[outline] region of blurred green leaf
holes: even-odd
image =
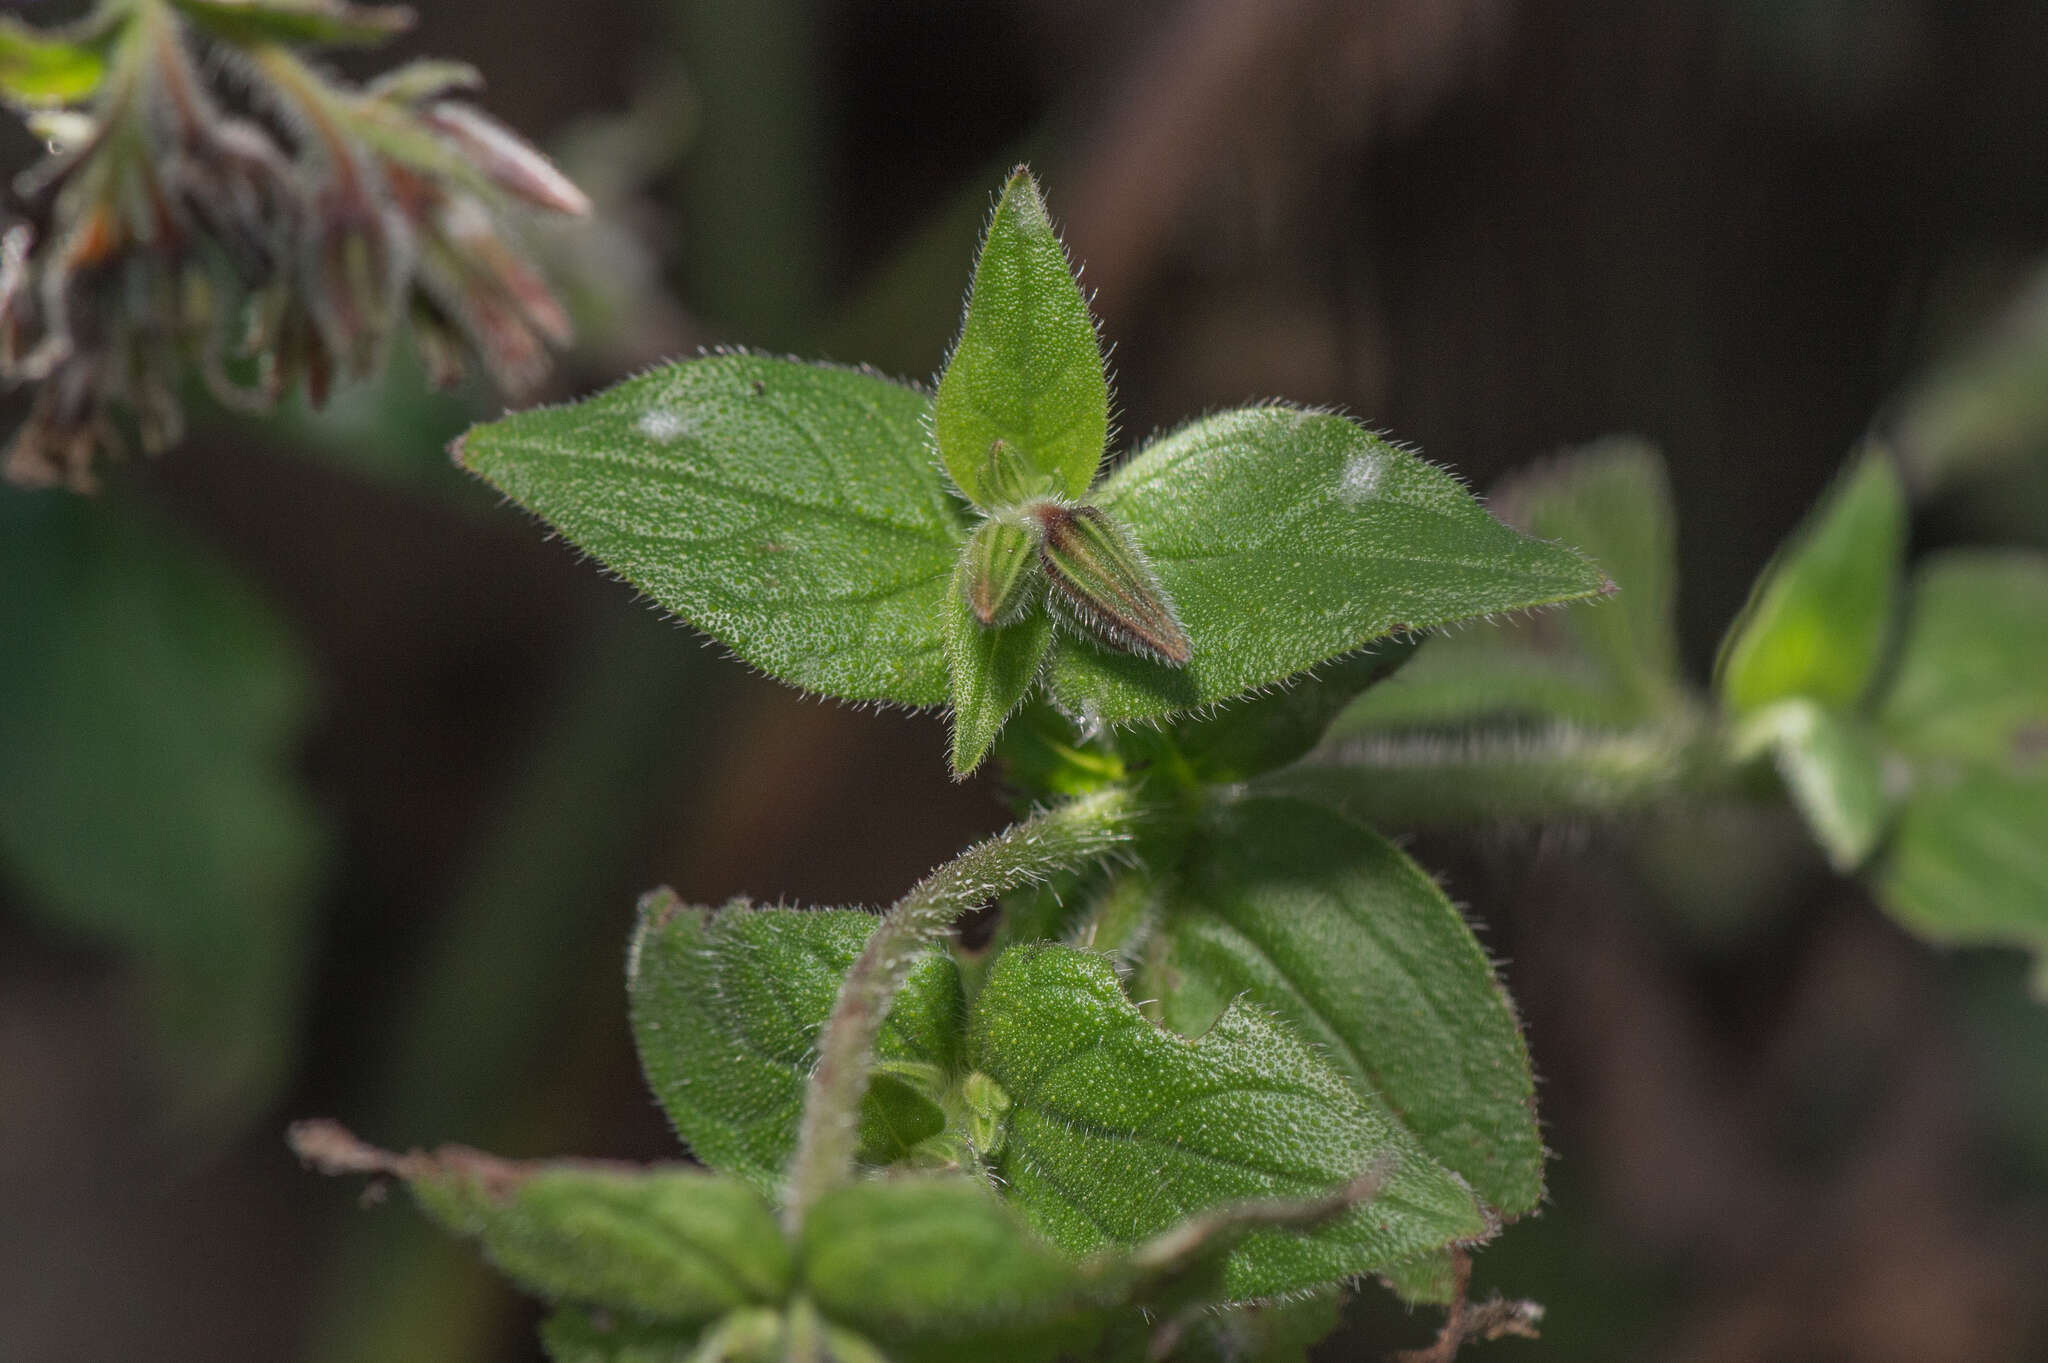
[[[1901,456],[1918,483],[1937,486],[2048,453],[2048,265],[2038,268],[2008,309],[1977,339],[1915,384],[1907,393],[1892,428]]]
[[[962,333],[941,378],[934,405],[934,430],[942,458],[958,487],[980,507],[1011,501],[989,483],[991,449],[999,439],[1049,481],[1054,491],[1077,500],[1089,490],[1103,457],[1108,435],[1108,391],[1100,348],[1089,311],[1054,231],[1035,180],[1021,167],[1012,173],[994,211],[978,258]]]
[[[291,1141],[301,1158],[330,1174],[387,1174],[403,1180],[423,1210],[456,1235],[475,1240],[499,1270],[542,1297],[626,1312],[652,1322],[706,1323],[741,1307],[782,1302],[791,1290],[795,1264],[772,1209],[759,1191],[738,1179],[684,1166],[644,1167],[579,1161],[507,1161],[461,1147],[398,1155],[371,1148],[332,1122],[303,1122],[292,1128]]]
[[[173,1054],[175,1120],[220,1129],[266,1099],[287,1068],[299,1005],[308,925],[323,858],[323,829],[291,769],[314,699],[305,662],[284,624],[227,562],[130,503],[15,494],[0,497],[0,765],[0,871],[20,886],[26,906],[128,952],[147,980]]]
[[[1003,1363],[1049,1360],[1084,1349],[1101,1330],[1101,1307],[1110,1288],[1042,1239],[980,1181],[965,1176],[903,1176],[857,1182],[826,1196],[807,1215],[800,1243],[804,1291],[826,1316],[875,1341],[902,1363],[972,1359]]]
[[[401,5],[364,5],[335,0],[171,0],[193,22],[221,39],[238,44],[278,43],[326,45],[375,45],[409,29],[415,20],[412,9]]]
[[[1195,1320],[1172,1356],[1176,1363],[1308,1363],[1311,1347],[1335,1330],[1341,1321],[1343,1294],[1330,1288],[1301,1297],[1233,1308],[1225,1311],[1202,1314]]]
[[[1365,695],[1333,728],[1333,737],[1396,728],[1456,724],[1487,716],[1527,716],[1597,727],[1623,727],[1642,723],[1683,703],[1675,630],[1675,512],[1662,460],[1654,449],[1636,440],[1616,437],[1573,452],[1507,482],[1489,502],[1493,511],[1509,524],[1587,553],[1619,588],[1614,594],[1563,612],[1548,612],[1434,639],[1401,674]]]
[[[965,588],[970,566],[963,558],[944,606],[952,702],[951,758],[955,772],[963,775],[975,769],[1040,675],[1043,662],[1054,640],[1051,615],[1039,605],[1014,622],[994,627],[983,626],[969,603]]]
[[[1894,804],[1886,792],[1885,756],[1860,722],[1802,698],[1780,701],[1758,711],[1742,724],[1737,742],[1740,749],[1769,750],[1792,800],[1837,871],[1851,872],[1868,859],[1884,832]]]
[[[610,1312],[594,1312],[575,1305],[556,1310],[543,1324],[541,1331],[542,1345],[552,1363],[689,1363],[696,1355],[697,1343],[704,1332],[701,1326],[681,1326],[670,1323],[652,1324],[624,1318]]]
[[[842,978],[876,927],[876,915],[859,911],[765,908],[736,903],[717,910],[688,906],[663,890],[647,897],[629,963],[628,985],[635,1038],[647,1077],[684,1143],[703,1162],[746,1179],[765,1192],[778,1193],[796,1138],[820,1028],[833,1007]],[[928,1065],[945,1075],[959,1068],[963,1008],[957,974],[949,956],[935,951],[915,967],[896,999],[876,1048],[879,1061]],[[904,1096],[887,1085],[862,1113],[877,1135],[909,1118]]]
[[[2048,557],[2028,552],[1974,550],[1932,554],[1918,566],[1911,589],[1908,620],[1898,668],[1880,706],[1879,721],[1887,738],[1913,755],[2023,768],[2048,758]]]
[[[1497,522],[1452,476],[1337,415],[1275,406],[1226,412],[1185,426],[1144,447],[1104,483],[1095,501],[1122,522],[1149,557],[1193,642],[1193,660],[1181,669],[1077,639],[1063,640],[1054,660],[1053,695],[1070,712],[1112,722],[1157,718],[1244,695],[1356,650],[1386,635],[1595,595],[1606,582],[1600,570],[1569,549],[1530,539]]]
[[[924,425],[930,404],[919,391],[866,372],[744,355],[720,355],[680,364],[626,382],[580,404],[522,412],[474,429],[457,444],[458,460],[673,612],[730,646],[742,659],[793,685],[836,697],[935,705],[949,696],[944,636],[945,602],[965,532],[959,509],[931,461]]]
[[[1184,1035],[1200,1036],[1239,999],[1249,999],[1293,1025],[1316,1052],[1345,1075],[1384,1120],[1394,1121],[1497,1211],[1513,1216],[1534,1210],[1543,1192],[1543,1146],[1535,1121],[1531,1065],[1510,1004],[1472,930],[1428,875],[1386,840],[1332,811],[1297,799],[1253,798],[1225,807],[1201,830],[1175,880],[1134,987],[1141,996],[1159,998],[1164,1023]]]
[[[1828,708],[1847,708],[1865,697],[1894,627],[1907,530],[1904,488],[1889,453],[1871,446],[1858,458],[1761,575],[1744,610],[1727,633],[1717,668],[1717,687],[1724,702],[1736,715],[1747,714],[1778,700],[1804,696]]]
[[[996,960],[975,1006],[969,1035],[970,1061],[1004,1089],[1012,1103],[997,1168],[1011,1200],[1051,1241],[1076,1254],[1145,1240],[1197,1214],[1247,1199],[1328,1195],[1387,1158],[1396,1162],[1377,1198],[1309,1234],[1270,1230],[1251,1234],[1231,1253],[1221,1286],[1225,1300],[1244,1300],[1309,1289],[1365,1273],[1450,1241],[1484,1236],[1488,1226],[1470,1192],[1292,1033],[1255,1006],[1235,1002],[1199,1041],[1188,1041],[1145,1020],[1125,997],[1109,961],[1061,945],[1011,947]]]
[[[1897,830],[1872,876],[1885,905],[1915,929],[1937,940],[2006,942],[2048,950],[2048,685],[2048,558],[2021,552],[1962,551],[1933,556],[1916,574],[1901,660],[1878,717],[1884,733],[1912,762],[1912,783]]]
[[[32,107],[73,104],[83,101],[97,89],[106,69],[102,53],[58,35],[45,33],[11,16],[0,16],[0,94],[13,103]]]

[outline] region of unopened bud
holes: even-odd
[[[988,627],[1004,626],[1018,619],[1029,607],[1042,580],[1032,528],[1021,520],[999,516],[984,520],[967,544],[965,588],[970,605],[981,624]]]
[[[999,437],[990,444],[983,490],[991,505],[1002,507],[1014,507],[1031,498],[1045,496],[1051,490],[1049,482],[1038,470],[1030,457]]]
[[[1110,647],[1143,655],[1170,666],[1184,666],[1192,656],[1191,643],[1154,571],[1122,528],[1097,508],[1046,501],[1033,504],[1026,512],[1040,527],[1040,558],[1056,591],[1054,599],[1065,606],[1070,617]]]

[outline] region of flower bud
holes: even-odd
[[[1052,598],[1071,619],[1111,647],[1145,656],[1172,667],[1184,666],[1192,656],[1191,643],[1156,575],[1126,532],[1098,508],[1045,501],[1032,504],[1025,512],[1040,526],[1040,558],[1055,590]]]
[[[971,608],[984,627],[997,627],[1014,622],[1030,607],[1042,580],[1032,528],[1025,521],[998,515],[983,521],[970,539],[965,551],[966,563],[965,591]]]

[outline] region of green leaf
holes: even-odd
[[[2038,955],[2048,955],[2048,773],[2037,769],[2024,774],[1975,768],[1924,782],[1908,799],[1884,856],[1872,870],[1873,883],[1885,907],[1915,931],[1934,940],[1953,943],[1998,943],[2031,947]]]
[[[1742,724],[1737,747],[1754,751],[1769,747],[1790,796],[1838,872],[1852,871],[1870,857],[1886,828],[1894,803],[1887,795],[1884,755],[1860,723],[1803,698],[1781,701],[1755,713]]]
[[[998,439],[1067,498],[1082,498],[1094,480],[1108,437],[1108,392],[1100,348],[1089,311],[1050,222],[1039,189],[1027,170],[1019,167],[1007,183],[990,222],[976,267],[962,332],[940,381],[934,408],[934,429],[942,458],[958,487],[979,506],[993,506],[1002,501],[1001,490],[991,485],[991,450]]]
[[[415,20],[412,9],[401,5],[366,5],[346,3],[342,0],[172,0],[196,24],[227,42],[248,45],[263,43],[330,45],[375,45],[409,29]]]
[[[691,1363],[703,1330],[701,1326],[643,1322],[569,1305],[556,1311],[541,1326],[542,1345],[552,1363]]]
[[[1907,530],[1905,490],[1889,454],[1880,447],[1868,448],[1761,575],[1749,602],[1725,638],[1716,679],[1722,699],[1735,714],[1747,714],[1778,700],[1804,696],[1832,709],[1853,706],[1867,693],[1893,628]]]
[[[1884,733],[1912,762],[1912,786],[1894,836],[1871,876],[1887,908],[1916,930],[1939,941],[2020,943],[2048,956],[2048,687],[2048,558],[2022,552],[1970,551],[1934,555],[1917,574],[1899,668],[1878,715]]]
[[[1391,843],[1335,812],[1292,798],[1251,798],[1221,809],[1194,842],[1192,853],[1163,897],[1168,906],[1134,988],[1161,1001],[1164,1023],[1185,1035],[1199,1035],[1241,997],[1291,1023],[1311,1047],[1407,1130],[1432,1157],[1465,1179],[1486,1203],[1508,1216],[1531,1212],[1541,1198],[1543,1157],[1529,1059],[1509,1003],[1471,929],[1433,881]]]
[[[1380,1278],[1391,1290],[1407,1304],[1448,1306],[1457,1300],[1460,1290],[1458,1267],[1452,1250],[1438,1250],[1381,1271]]]
[[[295,775],[296,752],[314,707],[313,681],[297,643],[275,611],[216,552],[128,502],[0,494],[0,824],[0,870],[21,906],[128,952],[148,985],[174,1077],[174,1121],[219,1129],[266,1101],[287,1070],[300,1002],[310,916],[324,858],[325,830]]]
[[[981,624],[965,590],[972,567],[964,558],[956,574],[956,585],[945,603],[946,641],[952,692],[952,761],[955,772],[963,776],[977,768],[1005,724],[1038,679],[1054,634],[1049,612],[1037,604],[1019,620],[993,628]]]
[[[629,1312],[651,1321],[704,1322],[749,1305],[780,1303],[792,1288],[792,1257],[770,1205],[758,1190],[737,1179],[681,1166],[647,1168],[591,1162],[514,1162],[451,1145],[435,1153],[391,1154],[368,1146],[332,1122],[304,1122],[292,1128],[291,1141],[301,1158],[330,1174],[387,1174],[404,1180],[422,1209],[454,1233],[478,1241],[486,1256],[523,1287],[543,1297]]]
[[[1881,704],[1879,721],[1888,739],[1915,756],[2024,768],[2039,763],[2048,752],[2048,579],[2048,558],[2028,552],[1977,550],[1934,554],[1921,563],[1912,586],[1908,622],[1897,672]]]
[[[99,86],[105,71],[104,57],[94,49],[36,29],[12,17],[0,16],[0,91],[12,103],[29,106],[75,105],[90,96]]]
[[[1360,700],[1331,731],[1336,737],[1396,728],[1453,725],[1488,716],[1525,716],[1603,728],[1640,724],[1683,703],[1675,630],[1675,515],[1663,461],[1653,449],[1635,440],[1616,438],[1594,444],[1511,480],[1491,500],[1491,508],[1508,524],[1586,552],[1618,586],[1618,592],[1567,611],[1546,613],[1432,640],[1410,667]]]
[[[923,425],[930,405],[917,390],[865,372],[743,355],[710,356],[644,375],[579,404],[516,414],[474,429],[456,445],[457,459],[670,610],[718,639],[748,662],[793,685],[836,697],[934,706],[948,697],[944,633],[948,591],[967,528],[931,460]]]
[[[795,1142],[820,1027],[833,1006],[841,981],[879,920],[860,911],[756,908],[739,901],[719,910],[683,905],[671,892],[659,891],[645,898],[627,974],[632,1020],[643,1069],[680,1137],[699,1159],[771,1193],[778,1191]],[[895,1002],[877,1048],[880,1060],[929,1065],[946,1074],[959,1068],[963,1008],[958,977],[949,955],[934,951],[916,967]],[[886,1091],[862,1114],[880,1133],[916,1121],[898,1092]]]
[[[799,1244],[803,1290],[825,1315],[882,1345],[891,1358],[906,1360],[1048,1360],[1082,1350],[1100,1332],[1106,1285],[1042,1239],[977,1179],[906,1175],[849,1184],[820,1199],[806,1219]]]
[[[1396,675],[1416,655],[1423,637],[1408,635],[1387,639],[1264,694],[1250,696],[1173,722],[1169,732],[1172,743],[1200,780],[1217,785],[1240,781],[1294,761],[1311,751],[1360,693]]]
[[[996,960],[973,1011],[968,1059],[1002,1086],[1011,1100],[1009,1126],[997,1168],[1012,1201],[1051,1241],[1076,1254],[1145,1240],[1194,1214],[1249,1198],[1297,1198],[1328,1194],[1386,1158],[1396,1163],[1379,1197],[1309,1234],[1274,1230],[1252,1234],[1232,1253],[1223,1279],[1224,1296],[1236,1301],[1304,1290],[1364,1273],[1444,1243],[1483,1236],[1488,1227],[1470,1192],[1288,1030],[1252,1004],[1234,1003],[1199,1041],[1188,1041],[1148,1023],[1124,996],[1109,961],[1065,946],[1041,944],[1010,948]]]
[[[1243,695],[1352,652],[1385,635],[1591,596],[1606,584],[1600,571],[1571,550],[1522,536],[1492,518],[1453,477],[1337,415],[1275,406],[1246,409],[1205,418],[1150,443],[1104,483],[1095,500],[1128,528],[1159,577],[1192,643],[1193,659],[1180,669],[1078,639],[1062,639],[1053,667],[1053,695],[1069,712],[1111,722],[1156,718]]]

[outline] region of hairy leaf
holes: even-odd
[[[412,27],[414,12],[404,5],[347,3],[343,0],[171,0],[183,13],[219,38],[239,44],[282,43],[325,45],[369,45],[379,43]]]
[[[457,1146],[396,1156],[366,1145],[332,1122],[306,1122],[292,1128],[292,1144],[303,1159],[330,1174],[388,1174],[403,1180],[425,1212],[455,1233],[478,1241],[486,1256],[523,1287],[545,1298],[628,1312],[651,1321],[703,1322],[750,1305],[780,1303],[791,1290],[792,1256],[770,1206],[758,1190],[735,1178],[683,1166],[645,1167],[572,1161],[510,1162]]]
[[[314,706],[311,676],[284,622],[218,555],[119,499],[102,505],[14,494],[0,498],[0,868],[22,906],[127,951],[145,978],[167,1041],[181,1107],[173,1119],[204,1126],[228,1122],[264,1101],[286,1067],[298,1010],[309,914],[323,858],[324,830],[293,772],[296,747]]]
[[[1011,947],[996,960],[973,1012],[969,1060],[1003,1087],[1012,1103],[998,1169],[1012,1200],[1047,1237],[1075,1254],[1145,1240],[1192,1215],[1246,1199],[1326,1195],[1386,1159],[1395,1163],[1377,1197],[1310,1234],[1268,1230],[1251,1235],[1231,1254],[1222,1287],[1227,1299],[1240,1300],[1302,1290],[1364,1273],[1446,1242],[1482,1236],[1488,1227],[1470,1192],[1286,1028],[1253,1005],[1235,1003],[1198,1042],[1154,1027],[1126,999],[1108,960],[1061,945]]]
[[[1159,998],[1165,1023],[1186,1035],[1200,1035],[1238,998],[1250,999],[1292,1024],[1316,1051],[1402,1124],[1435,1159],[1464,1178],[1486,1203],[1509,1216],[1532,1211],[1541,1197],[1543,1156],[1529,1058],[1507,999],[1471,930],[1432,880],[1394,845],[1341,815],[1303,800],[1253,797],[1223,809],[1202,829],[1175,880],[1136,987],[1141,995]]]
[[[1619,587],[1612,595],[1580,606],[1434,639],[1401,674],[1366,695],[1332,728],[1333,737],[1396,728],[1455,724],[1489,716],[1525,716],[1599,727],[1636,725],[1677,704],[1681,685],[1675,630],[1675,514],[1662,460],[1650,446],[1617,437],[1569,454],[1507,482],[1490,501],[1493,511],[1513,526],[1586,552]]]
[[[1007,182],[984,237],[961,336],[941,378],[934,407],[934,429],[944,464],[962,491],[979,506],[998,505],[1006,489],[993,484],[991,450],[1001,440],[1013,457],[1049,479],[1058,493],[1077,499],[1088,491],[1104,453],[1108,432],[1108,389],[1095,328],[1032,177],[1020,166]]]
[[[1905,492],[1889,453],[1875,446],[1865,451],[1760,577],[1749,602],[1725,638],[1717,670],[1717,685],[1724,702],[1739,715],[1779,700],[1804,696],[1832,709],[1856,704],[1867,693],[1893,627],[1907,530]]]
[[[906,1360],[1047,1360],[1085,1347],[1099,1332],[1107,1284],[1042,1239],[980,1181],[961,1176],[899,1176],[848,1184],[817,1202],[806,1219],[799,1247],[804,1291],[825,1315],[883,1346],[890,1357]]]
[[[874,929],[878,918],[862,911],[759,908],[736,902],[718,910],[687,906],[665,890],[646,897],[630,961],[628,984],[635,1037],[644,1071],[683,1141],[699,1159],[771,1193],[779,1190],[796,1138],[820,1028],[832,1007],[844,975]],[[877,1047],[879,1059],[929,1065],[946,1074],[958,1068],[962,1009],[959,981],[949,956],[934,952],[919,964],[898,996]],[[893,1091],[872,1100],[875,1132],[900,1127],[904,1096]]]
[[[1130,531],[1177,608],[1194,654],[1186,667],[1173,667],[1076,638],[1063,639],[1054,663],[1053,694],[1072,713],[1112,721],[1154,718],[1233,698],[1293,676],[1389,634],[1590,596],[1605,585],[1601,571],[1569,549],[1528,538],[1497,522],[1449,475],[1335,414],[1263,406],[1209,417],[1155,440],[1106,481],[1095,500]]]
[[[943,620],[966,526],[931,461],[923,426],[930,405],[922,393],[870,373],[746,355],[719,355],[676,365],[632,380],[579,404],[519,413],[472,430],[457,446],[457,459],[673,612],[727,644],[738,656],[790,684],[831,696],[933,705],[948,697]]]
[[[1042,605],[1034,605],[1020,619],[994,628],[981,623],[966,591],[972,567],[964,559],[956,575],[956,588],[945,603],[946,643],[952,692],[952,761],[955,772],[963,776],[977,768],[1009,718],[1038,679],[1044,659],[1053,642],[1052,620]]]

